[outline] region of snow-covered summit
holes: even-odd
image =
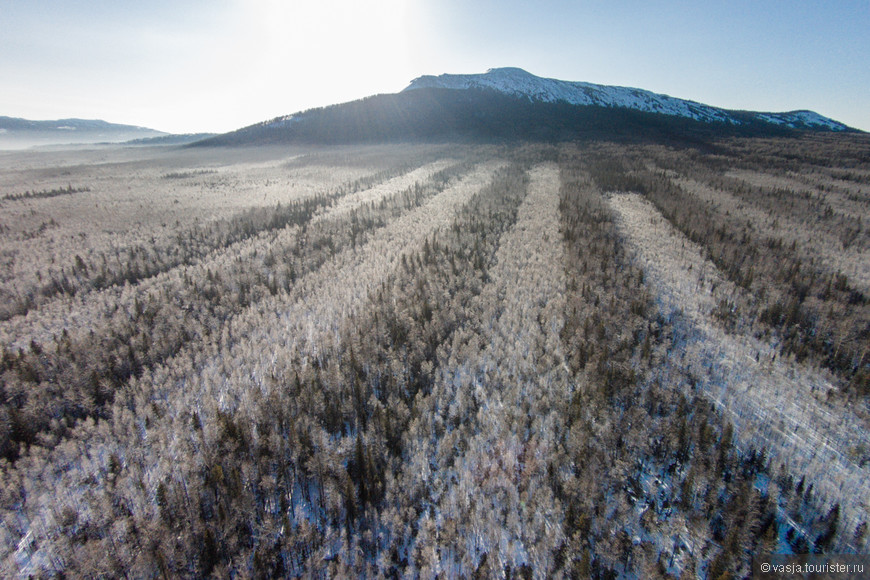
[[[444,74],[437,76],[422,76],[412,81],[405,91],[428,88],[463,89],[482,88],[495,90],[505,94],[542,102],[562,102],[578,105],[594,105],[606,107],[619,107],[692,119],[707,122],[720,122],[739,125],[750,119],[796,128],[813,128],[840,131],[850,129],[845,125],[810,111],[798,111],[786,113],[751,113],[738,115],[731,111],[640,89],[552,79],[538,77],[522,69],[509,67],[491,69],[482,74]]]
[[[815,112],[806,110],[778,113],[756,113],[757,117],[763,120],[774,124],[787,126],[795,128],[818,128],[827,129],[833,131],[841,131],[850,129],[845,125],[832,119],[823,116]]]

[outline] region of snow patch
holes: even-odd
[[[758,113],[756,116],[762,120],[774,124],[786,126],[793,128],[821,128],[836,131],[843,131],[849,128],[845,125],[814,112],[804,110],[781,113]]]
[[[625,108],[647,112],[687,118],[699,121],[739,125],[745,123],[727,110],[640,89],[552,79],[538,77],[520,68],[493,68],[482,74],[444,74],[437,76],[428,75],[414,79],[405,90],[429,88],[442,88],[459,90],[477,88],[491,89],[506,94],[541,102],[561,102],[577,105],[590,105]],[[847,126],[810,111],[796,111],[788,113],[749,113],[757,120],[794,128],[818,128],[836,131],[848,130]]]
[[[299,115],[288,115],[286,116],[280,117],[264,123],[267,127],[274,128],[285,128],[297,123],[300,119]]]

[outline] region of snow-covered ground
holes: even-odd
[[[712,313],[721,300],[726,300],[740,292],[703,255],[701,248],[676,231],[646,199],[636,194],[618,194],[610,197],[609,202],[616,214],[619,229],[635,253],[658,297],[659,307],[679,331],[680,339],[670,358],[673,367],[686,368],[700,379],[699,384],[706,394],[733,423],[739,439],[746,447],[766,448],[775,465],[786,464],[794,474],[804,474],[823,498],[851,497],[851,501],[840,506],[844,530],[852,530],[870,514],[870,467],[861,467],[855,460],[854,450],[859,446],[870,447],[870,432],[860,418],[829,394],[835,387],[824,373],[779,355],[776,344],[759,340],[741,328],[730,335],[714,322]],[[667,366],[660,370],[663,384],[668,384],[670,372]]]

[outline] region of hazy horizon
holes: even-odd
[[[38,120],[71,118],[98,119],[174,133],[225,132],[282,115],[404,89],[417,76],[447,73],[481,73],[492,67],[516,66],[542,77],[639,88],[728,109],[780,112],[806,108],[864,131],[870,130],[869,59],[870,4],[858,1],[789,3],[738,2],[712,7],[686,2],[546,2],[529,5],[515,1],[463,3],[454,0],[382,1],[375,3],[354,3],[342,0],[313,3],[270,0],[206,2],[202,0],[161,1],[144,6],[134,3],[48,1],[37,4],[0,0],[0,79],[0,115]]]

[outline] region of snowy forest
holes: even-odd
[[[568,144],[439,144],[236,148],[116,147],[0,153],[0,577],[248,578],[323,577],[401,578],[741,578],[749,575],[753,555],[768,553],[868,553],[870,547],[870,231],[870,147],[866,134],[816,134],[779,138],[732,138],[687,145],[592,140]]]

